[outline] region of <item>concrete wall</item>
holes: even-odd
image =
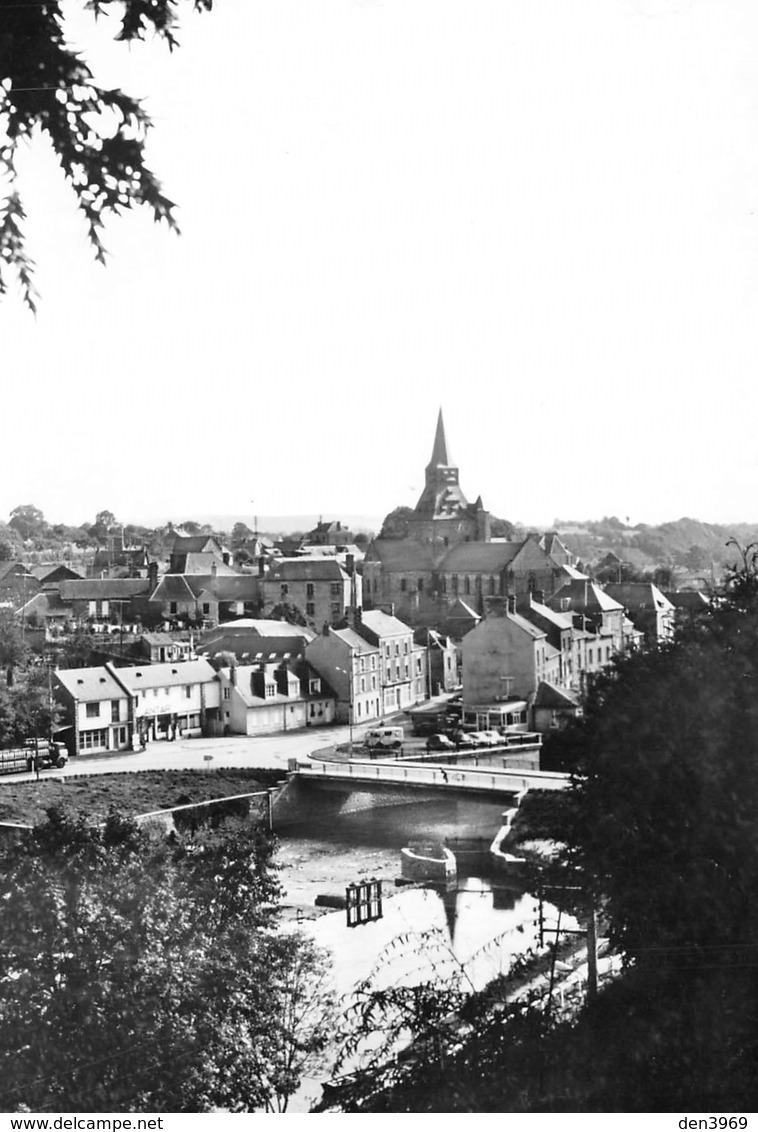
[[[540,657],[544,657],[544,639],[536,640],[506,617],[491,616],[486,618],[474,629],[465,636],[462,643],[463,671],[463,701],[469,704],[481,704],[500,700],[506,693],[526,700],[533,695],[544,670],[544,664],[540,665]],[[506,682],[505,677],[511,677],[510,683]]]

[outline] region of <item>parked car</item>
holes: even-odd
[[[370,749],[386,748],[397,750],[402,746],[404,739],[404,735],[403,728],[398,726],[387,726],[389,727],[376,728],[369,730],[365,736],[365,745]]]
[[[439,751],[456,751],[456,743],[446,736],[441,734],[429,736],[426,743],[426,749],[428,752]]]
[[[474,741],[475,747],[492,747],[503,743],[502,737],[496,732],[492,731],[477,731],[468,733]]]
[[[456,749],[471,749],[479,746],[471,733],[457,729],[448,733],[448,736],[455,745]]]

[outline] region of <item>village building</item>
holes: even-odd
[[[624,606],[627,616],[635,627],[643,634],[644,642],[650,646],[671,638],[674,629],[675,607],[656,585],[649,582],[627,582],[625,583],[607,583],[604,587],[606,593]]]
[[[337,629],[325,624],[322,632],[305,646],[306,659],[336,693],[336,718],[338,722],[359,725],[380,718],[384,711],[384,699],[382,687],[382,655],[379,645],[368,641],[353,628],[347,627]]]
[[[308,623],[320,629],[324,624],[336,624],[345,618],[347,610],[362,603],[362,581],[350,556],[344,568],[334,557],[319,556],[311,558],[280,559],[273,562],[267,574],[260,579],[263,614],[280,605],[292,605],[307,619]]]
[[[218,675],[221,688],[221,722],[224,733],[259,735],[330,724],[335,720],[336,696],[322,676],[302,657],[269,654],[266,660],[255,664],[231,665],[220,669]]]
[[[134,697],[116,669],[110,663],[102,666],[60,670],[55,672],[54,679],[64,711],[63,722],[60,737],[66,742],[71,755],[132,749],[135,724],[134,711]]]

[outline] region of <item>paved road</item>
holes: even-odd
[[[51,768],[40,772],[41,778],[138,771],[156,769],[214,769],[230,767],[253,767],[259,769],[286,769],[290,758],[304,758],[314,750],[349,741],[348,726],[342,726],[311,728],[267,736],[184,739],[173,742],[159,741],[149,743],[145,751],[81,756],[73,759],[61,770]],[[34,779],[35,774],[4,775],[0,781],[21,781]],[[355,728],[354,738],[357,743],[362,732]]]

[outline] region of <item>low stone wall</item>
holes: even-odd
[[[416,881],[434,881],[445,883],[455,879],[457,872],[456,860],[452,852],[446,847],[438,843],[428,843],[406,847],[401,850],[401,874],[404,879]]]

